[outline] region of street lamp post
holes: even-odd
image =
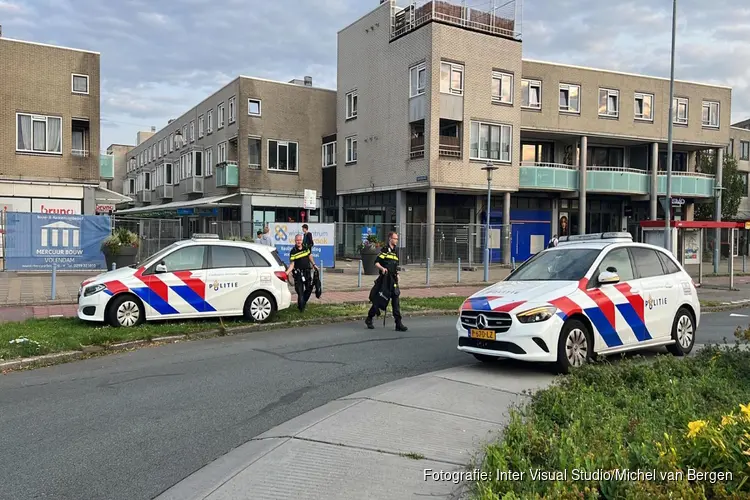
[[[495,166],[492,162],[488,160],[486,165],[481,168],[487,172],[487,197],[486,220],[485,248],[484,251],[484,281],[489,283],[489,272],[490,250],[489,244],[490,240],[490,235],[491,191],[492,172],[500,167]]]
[[[673,141],[674,94],[674,77],[675,55],[676,23],[677,0],[673,0],[672,25],[671,58],[670,85],[669,105],[668,138],[667,165],[667,169],[665,211],[665,249],[672,251],[671,211],[672,181]]]

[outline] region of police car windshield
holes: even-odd
[[[142,265],[147,267],[157,262],[163,258],[166,254],[172,251],[177,247],[180,246],[181,242],[175,242],[148,258]]]
[[[601,251],[600,249],[586,249],[558,248],[542,252],[523,264],[517,271],[507,278],[507,281],[578,281],[584,277]]]

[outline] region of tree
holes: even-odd
[[[722,182],[723,186],[722,195],[722,220],[732,220],[737,214],[741,200],[745,192],[745,188],[742,178],[737,169],[737,160],[732,156],[725,153],[723,163],[723,177]],[[716,171],[716,154],[701,154],[698,161],[697,170],[704,173],[715,175]],[[695,215],[695,220],[714,220],[715,208],[715,203],[713,200],[708,203],[696,204]]]

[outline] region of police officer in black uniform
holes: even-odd
[[[398,235],[395,231],[388,234],[388,241],[385,247],[383,247],[375,262],[375,267],[379,269],[380,273],[380,279],[385,278],[385,275],[390,274],[394,281],[391,290],[391,301],[393,316],[396,323],[395,331],[408,331],[407,327],[403,325],[400,307],[399,297],[396,289],[398,288],[398,273],[399,259],[397,246],[398,240]],[[378,306],[373,304],[368,313],[365,323],[369,329],[374,329],[373,319],[378,313]]]
[[[297,294],[298,308],[300,312],[303,312],[312,293],[313,289],[313,280],[311,274],[311,269],[318,269],[313,258],[311,249],[307,248],[303,245],[303,235],[297,234],[295,238],[295,245],[290,252],[290,264],[286,271],[287,275],[293,272],[294,286]]]

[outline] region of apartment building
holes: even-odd
[[[120,193],[124,193],[124,187],[127,170],[128,154],[135,146],[126,144],[110,144],[106,150],[106,156],[111,157],[112,169],[112,177],[101,179],[106,182],[106,187],[116,192]]]
[[[485,223],[486,218],[487,164],[494,166],[490,223],[503,225],[502,234],[493,236],[493,260],[523,260],[543,247],[553,234],[630,230],[635,233],[638,221],[663,217],[662,201],[665,195],[669,104],[669,79],[523,59],[520,8],[516,2],[487,2],[484,8],[471,8],[460,2],[383,0],[376,8],[338,33],[337,152],[335,178],[339,221],[364,224],[391,223],[407,236],[402,241],[408,258],[435,258],[436,228],[443,224]],[[714,150],[721,156],[730,139],[731,88],[677,80],[675,86],[673,189],[675,217],[691,220],[695,203],[709,202],[714,195],[714,177],[695,171],[697,151]],[[483,234],[456,229],[453,240],[462,239],[470,249],[480,248]],[[410,233],[415,223],[426,223],[426,239]]]
[[[239,223],[244,235],[252,234],[266,224],[278,221],[319,221],[319,203],[313,211],[304,207],[304,190],[314,190],[320,199],[321,173],[321,144],[336,141],[336,91],[313,87],[311,77],[287,83],[240,76],[159,130],[141,134],[137,146],[128,153],[124,185],[124,192],[134,197],[134,206],[117,213],[142,216],[183,217],[186,232],[216,232],[217,223]]]
[[[101,166],[107,167],[107,160],[99,155],[100,105],[100,53],[0,37],[0,152],[0,207],[6,211],[40,212],[71,214],[94,214],[98,203],[118,196],[100,187]]]
[[[736,218],[739,220],[750,220],[750,197],[748,178],[750,175],[750,119],[733,124],[730,130],[730,138],[726,153],[734,157],[737,161],[737,166],[744,183],[745,188],[743,197]]]

